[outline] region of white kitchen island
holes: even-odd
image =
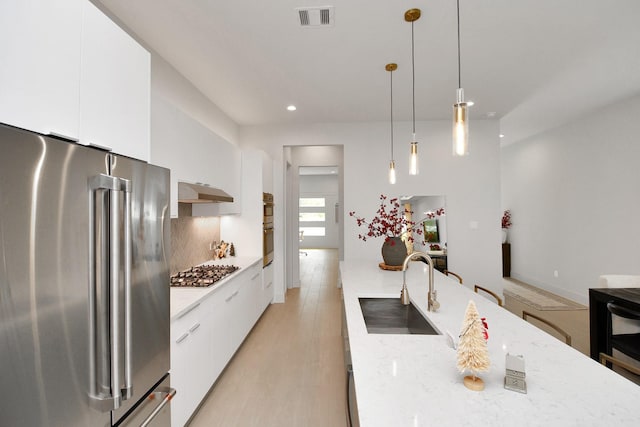
[[[411,300],[443,335],[394,335],[368,334],[359,304],[358,297],[399,297],[402,283],[402,272],[379,270],[376,260],[341,261],[340,270],[360,425],[365,427],[386,426],[592,426],[600,425],[640,426],[640,387],[488,300],[440,273],[434,271],[435,287],[441,307],[436,313],[427,312],[427,265],[421,262],[411,262],[406,276]],[[477,392],[463,386],[463,375],[456,369],[456,351],[447,344],[446,332],[458,337],[468,300],[474,300],[481,317],[486,317],[489,328],[488,346],[491,362],[490,371],[480,374],[485,383],[485,390]],[[505,357],[507,353],[525,356],[527,394],[506,390],[503,385],[505,374]]]

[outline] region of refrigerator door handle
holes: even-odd
[[[167,393],[160,403],[146,419],[141,423],[140,427],[147,427],[163,408],[163,407],[167,405],[171,399],[175,396],[176,392],[175,388],[167,387],[161,387],[157,390],[161,393]]]
[[[124,351],[124,382],[122,390],[123,398],[125,400],[131,397],[133,393],[132,374],[132,348],[131,283],[132,257],[132,227],[131,223],[132,219],[131,204],[131,181],[120,178],[121,190],[124,194],[124,293],[125,314],[124,321],[125,325],[124,334],[125,332],[124,342],[125,346]]]
[[[109,202],[110,206],[109,227],[110,253],[109,267],[110,299],[111,317],[110,322],[111,360],[111,391],[114,402],[114,409],[119,408],[122,400],[122,393],[120,379],[120,375],[121,369],[120,364],[121,346],[120,323],[120,274],[121,270],[120,259],[120,200],[118,188],[113,189],[109,189]]]
[[[95,248],[96,240],[95,236],[96,220],[95,204],[96,200],[95,193],[100,186],[100,176],[94,176],[89,181],[89,224],[90,228],[89,233],[89,303],[88,311],[89,319],[89,395],[91,404],[97,407],[97,402],[101,400],[97,388],[97,357],[96,352],[97,338],[96,334],[97,324],[96,318],[97,314],[96,277],[96,252]]]
[[[101,174],[91,178],[89,183],[90,193],[90,207],[89,212],[91,225],[89,252],[91,261],[89,270],[90,304],[89,312],[90,318],[90,396],[94,405],[103,410],[119,409],[122,400],[130,397],[132,393],[131,368],[131,298],[130,294],[131,282],[131,203],[130,192],[131,184],[129,180]],[[95,229],[96,223],[95,203],[97,190],[108,190],[110,210],[109,219],[109,243],[110,251],[109,272],[110,302],[110,387],[111,396],[97,390],[97,358],[96,317],[98,313],[96,291]],[[124,193],[124,225],[124,292],[124,321],[125,325],[124,338],[124,381],[121,386],[121,369],[120,296],[120,224],[121,217],[120,193]],[[109,407],[104,406],[107,401]]]

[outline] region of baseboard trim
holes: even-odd
[[[541,311],[563,311],[586,310],[588,307],[565,297],[556,294],[549,291],[529,284],[517,279],[505,279],[506,282],[503,291],[504,297],[510,297],[518,300],[523,303],[531,306]]]
[[[572,292],[565,289],[556,287],[530,278],[521,276],[517,274],[512,273],[511,278],[529,285],[536,287],[540,289],[551,293],[582,305],[588,306],[588,291],[586,291],[584,295]],[[505,278],[503,279],[507,280],[510,278]]]

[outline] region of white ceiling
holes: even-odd
[[[383,67],[393,61],[399,66],[394,75],[394,119],[411,121],[411,24],[404,21],[404,11],[414,7],[422,9],[422,17],[415,22],[416,120],[449,119],[457,85],[456,0],[280,0],[101,0],[129,29],[176,68],[239,125],[369,121],[389,120],[389,74]],[[500,120],[505,143],[515,141],[562,123],[575,116],[640,92],[640,0],[460,0],[462,79],[466,99],[475,101],[471,118],[487,118],[492,111]],[[301,28],[295,7],[334,5],[335,25],[327,28]],[[288,104],[296,104],[298,111],[285,111]]]

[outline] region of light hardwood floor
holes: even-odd
[[[190,423],[190,427],[237,426],[279,426],[322,426],[341,427],[346,425],[346,406],[345,378],[341,332],[341,307],[340,290],[336,288],[338,269],[337,250],[317,250],[306,250],[308,256],[300,255],[301,287],[287,291],[285,303],[270,305],[220,377]]]

